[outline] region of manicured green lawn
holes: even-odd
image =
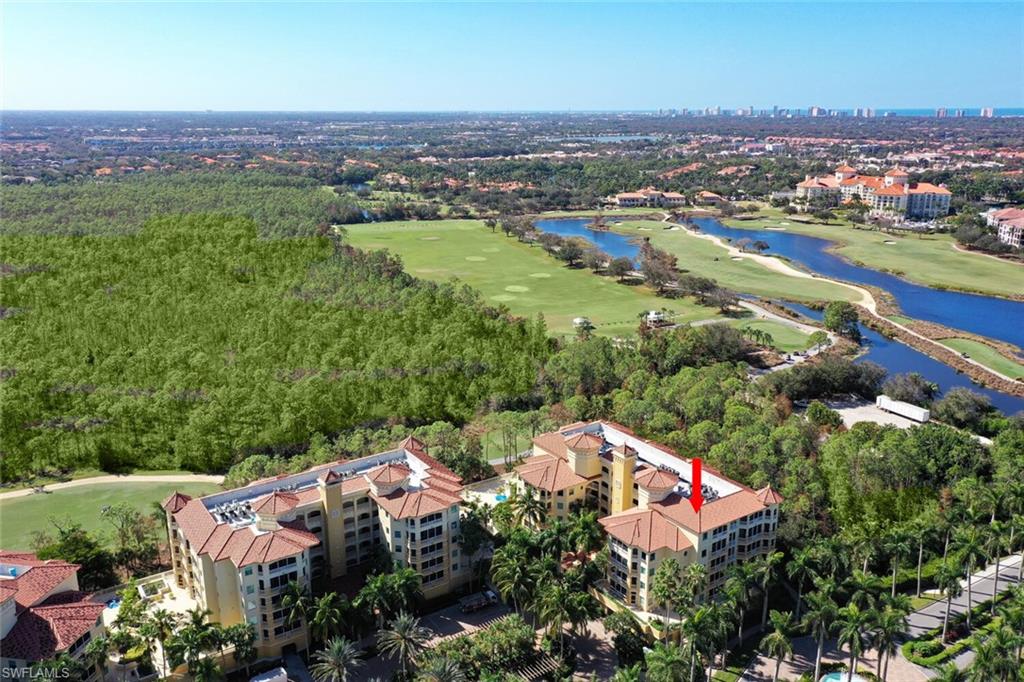
[[[678,260],[678,267],[694,274],[712,278],[727,288],[739,292],[753,294],[771,298],[782,298],[800,301],[835,300],[855,300],[859,295],[849,288],[827,282],[789,276],[772,270],[748,258],[738,261],[732,260],[725,249],[708,240],[689,234],[683,229],[667,229],[664,223],[652,221],[624,221],[613,228],[617,231],[631,235],[649,237],[654,245],[675,255]]]
[[[790,231],[844,243],[837,252],[848,259],[873,269],[891,272],[925,285],[1000,295],[1019,294],[1024,291],[1024,266],[987,257],[983,255],[960,252],[953,248],[954,240],[947,234],[900,236],[867,229],[856,229],[848,222],[836,220],[837,224],[825,225],[798,222],[800,217],[788,216],[778,209],[766,208],[759,212],[758,220],[725,220],[726,224],[732,227],[755,229],[781,226]]]
[[[578,210],[546,211],[540,214],[540,218],[568,218],[591,217],[601,214],[606,218],[613,219],[617,217],[623,217],[657,215],[661,215],[663,211],[657,208],[641,207],[628,207],[624,208],[604,209],[600,211],[594,209]]]
[[[0,500],[0,548],[16,550],[30,550],[33,533],[37,531],[53,532],[53,528],[49,521],[50,517],[69,518],[79,523],[88,531],[107,531],[109,527],[104,522],[101,515],[102,507],[122,502],[131,504],[147,514],[152,510],[152,502],[160,502],[175,490],[194,496],[212,493],[220,488],[216,484],[192,483],[141,483],[118,482],[99,484],[58,490],[50,493],[37,493],[22,497]]]
[[[407,272],[416,276],[437,281],[447,281],[454,277],[480,291],[489,303],[506,305],[513,314],[530,317],[543,313],[548,327],[554,334],[573,334],[572,319],[581,316],[589,318],[596,325],[596,333],[611,336],[625,336],[635,333],[641,313],[647,310],[666,308],[675,313],[675,320],[682,322],[719,317],[717,309],[701,306],[688,299],[670,300],[656,297],[647,287],[619,285],[614,279],[596,275],[585,269],[569,268],[540,249],[505,236],[500,230],[493,232],[476,219],[383,223],[348,226],[348,242],[361,249],[387,249],[401,256]]]
[[[1024,365],[1012,361],[985,344],[973,340],[962,338],[949,338],[940,340],[942,344],[949,347],[958,352],[965,352],[969,354],[970,358],[987,366],[996,371],[1013,378],[1024,377]]]
[[[787,325],[771,320],[758,320],[748,321],[738,320],[730,324],[740,329],[758,329],[772,335],[772,345],[778,350],[784,352],[802,351],[808,348],[810,335]]]

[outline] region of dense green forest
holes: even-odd
[[[139,176],[101,181],[87,180],[56,185],[3,185],[0,189],[4,213],[0,234],[83,235],[118,235],[136,233],[149,218],[170,214],[207,212],[249,217],[255,221],[262,237],[312,236],[321,227],[361,212],[353,201],[326,191],[317,191],[320,185],[313,179],[262,172],[231,173],[211,171]]]
[[[0,238],[7,275],[0,280],[6,319],[0,324],[3,474],[5,481],[39,471],[99,465],[107,469],[135,466],[221,470],[253,450],[305,443],[314,431],[330,433],[371,421],[463,421],[485,406],[513,405],[532,394],[539,367],[550,351],[543,324],[514,321],[483,304],[470,289],[420,282],[402,272],[401,262],[382,253],[364,254],[325,237],[261,241],[251,219],[218,215],[187,215],[151,219],[140,233],[117,237],[4,236]]]

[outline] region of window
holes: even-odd
[[[321,512],[319,511],[313,511],[308,514],[307,518],[310,519],[317,518],[321,516]]]
[[[247,566],[244,571],[244,575],[249,576],[253,575],[253,570],[252,566]]]
[[[400,539],[401,537],[401,531],[399,530],[395,530],[394,533],[394,538],[396,539]]]
[[[460,564],[456,563],[452,565],[452,570],[454,571],[458,571],[459,569],[459,565]]]
[[[246,594],[253,594],[255,591],[255,587],[251,584],[246,586]]]

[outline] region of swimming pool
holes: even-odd
[[[848,672],[833,672],[822,676],[820,682],[846,682],[848,676]],[[867,679],[860,675],[855,673],[852,678],[853,682],[868,682]]]
[[[495,498],[497,502],[502,502],[507,501],[508,498],[507,495],[501,494],[495,496]]]

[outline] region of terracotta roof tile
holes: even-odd
[[[763,504],[768,505],[780,504],[783,500],[782,496],[769,485],[757,491],[757,497]]]
[[[181,510],[192,497],[181,493],[177,491],[175,491],[165,499],[161,505],[164,510],[173,514]]]
[[[543,455],[528,458],[522,465],[516,467],[516,473],[521,479],[532,487],[551,492],[555,492],[584,484],[589,480],[576,474],[565,459]]]
[[[676,552],[693,546],[682,531],[667,520],[659,513],[651,509],[628,511],[602,518],[600,522],[608,534],[628,545],[650,553],[665,547]]]
[[[295,493],[282,491],[274,491],[252,503],[252,511],[262,514],[278,514],[294,508],[299,502],[299,498]]]
[[[661,490],[672,489],[679,483],[680,479],[675,473],[661,469],[650,467],[642,473],[635,476],[635,481],[639,486],[655,490]]]
[[[661,513],[674,522],[695,532],[712,529],[764,509],[764,505],[754,492],[748,489],[742,490],[714,500],[705,502],[699,515],[693,511],[690,501],[677,493],[670,494],[664,500],[650,503],[650,508]]]
[[[3,580],[4,588],[16,590],[14,597],[19,611],[30,607],[47,598],[54,589],[76,574],[81,566],[58,560],[40,560],[32,553],[1,552],[0,561],[27,569],[15,577]]]
[[[386,496],[371,495],[375,502],[394,519],[416,518],[428,514],[439,512],[453,505],[461,503],[461,497],[452,494],[438,489],[425,488],[417,491],[408,491],[400,489]]]
[[[412,473],[408,466],[397,464],[385,464],[366,473],[366,478],[372,482],[388,485],[400,482],[408,478]]]
[[[19,615],[16,623],[0,644],[5,657],[32,662],[52,658],[56,653],[66,650],[87,632],[93,628],[105,607],[102,603],[92,602],[85,593],[72,591],[56,595]]]

